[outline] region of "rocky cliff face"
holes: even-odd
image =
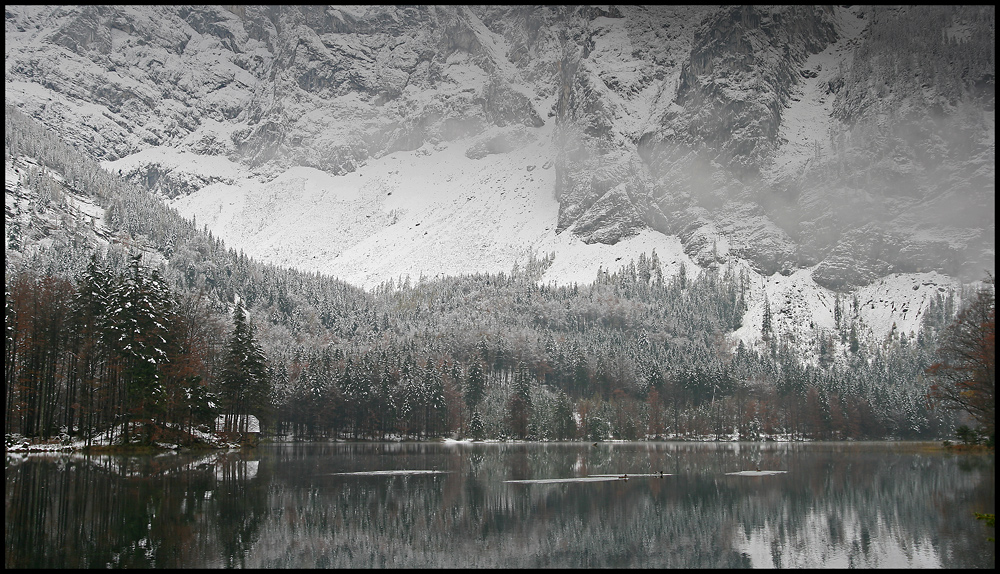
[[[975,280],[995,265],[994,7],[843,8],[839,7],[459,7],[449,6],[43,7],[8,6],[5,10],[6,99],[62,133],[65,139],[103,160],[115,160],[159,147],[235,164],[265,179],[296,165],[343,175],[387,154],[454,142],[467,146],[467,158],[509,153],[543,137],[550,138],[555,177],[552,192],[559,202],[557,229],[591,242],[612,244],[648,228],[681,238],[687,253],[705,266],[738,255],[766,274],[814,266],[815,281],[830,288],[853,289],[893,272],[934,270]],[[221,177],[148,161],[128,174],[170,197],[191,193]]]

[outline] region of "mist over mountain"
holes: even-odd
[[[994,7],[828,7],[594,6],[128,7],[8,6],[5,11],[6,99],[121,174],[164,195],[178,209],[241,250],[270,262],[329,273],[368,287],[396,278],[507,270],[535,255],[557,254],[551,281],[591,280],[597,269],[623,265],[622,256],[659,248],[661,255],[678,239],[683,259],[707,267],[738,257],[763,276],[808,268],[816,284],[834,290],[854,290],[893,273],[936,272],[971,282],[995,267]],[[557,273],[586,251],[584,277]]]

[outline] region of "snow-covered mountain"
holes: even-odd
[[[654,250],[670,271],[731,263],[749,268],[758,284],[744,326],[750,339],[766,298],[775,313],[798,325],[831,322],[833,290],[854,291],[883,331],[916,322],[920,306],[939,286],[978,279],[995,268],[995,12],[993,7],[865,7],[364,6],[360,7],[6,6],[5,13],[6,99],[112,169],[163,194],[176,208],[246,254],[274,263],[327,273],[368,288],[388,280],[506,269],[555,252],[543,281],[584,282]]]

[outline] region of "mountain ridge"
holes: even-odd
[[[995,222],[985,214],[994,197],[993,120],[989,54],[979,54],[991,31],[989,8],[728,8],[698,7],[544,8],[520,7],[195,8],[191,7],[9,7],[6,12],[7,99],[105,161],[105,166],[154,189],[238,248],[273,262],[307,267],[312,258],[330,261],[321,271],[349,276],[336,259],[379,260],[409,242],[399,258],[439,252],[407,270],[383,268],[380,279],[453,273],[473,258],[462,234],[432,234],[424,221],[431,199],[419,209],[392,204],[422,176],[421,195],[448,199],[434,228],[447,231],[449,218],[486,242],[493,233],[506,246],[484,255],[497,271],[535,256],[577,245],[626,245],[646,232],[679,239],[685,256],[703,267],[743,258],[762,276],[808,269],[822,287],[849,292],[894,273],[934,271],[972,281],[994,266]],[[344,201],[288,208],[292,195],[323,198],[325,190],[355,188],[352,177],[372,196],[364,208]],[[256,188],[275,207],[247,209],[225,224],[229,198]],[[931,76],[918,101],[899,90],[913,82],[900,68]],[[937,57],[969,62],[964,72],[944,74]],[[927,28],[921,43],[898,37],[907,26]],[[307,214],[334,224],[328,227],[294,224]],[[274,221],[283,217],[290,221],[277,232]],[[899,48],[912,48],[908,65]],[[942,204],[953,214],[941,222]],[[507,195],[519,198],[508,212]]]

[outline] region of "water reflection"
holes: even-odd
[[[249,452],[148,457],[7,457],[5,567],[19,567],[593,567],[971,567],[993,568],[995,558],[989,532],[971,512],[994,512],[994,456],[953,456],[910,444],[702,444],[678,443],[520,444],[273,444]],[[599,481],[552,481],[602,475],[612,479]]]
[[[253,480],[259,463],[239,453],[216,453],[205,456],[166,455],[137,457],[64,455],[6,456],[5,568],[195,567],[242,565],[241,558],[255,541],[254,533],[268,512],[266,482]]]

